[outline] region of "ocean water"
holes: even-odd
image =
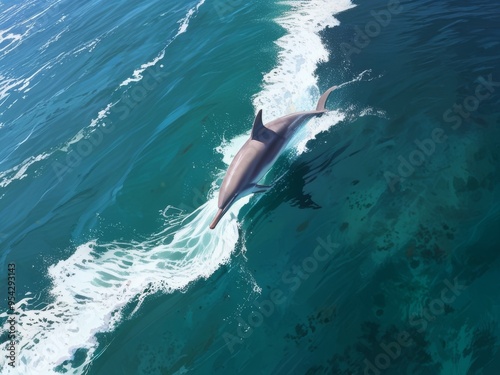
[[[188,1],[33,1],[0,2],[0,272],[1,374],[381,374],[498,375],[500,368],[499,230],[500,226],[500,45],[499,8],[494,0],[398,1],[317,0],[279,1],[202,0]],[[329,113],[303,126],[263,181],[274,186],[268,193],[241,199],[212,231],[207,228],[216,211],[217,193],[227,167],[249,134],[254,115],[262,108],[264,123],[289,112],[313,109],[321,93],[332,85],[340,86],[328,100]],[[7,288],[14,279],[15,292]]]

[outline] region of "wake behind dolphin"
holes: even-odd
[[[323,93],[318,102],[316,110],[293,113],[276,119],[264,125],[262,119],[262,110],[259,111],[255,118],[250,137],[245,143],[233,159],[223,180],[218,199],[218,211],[209,228],[213,230],[223,216],[235,201],[249,194],[265,192],[272,186],[258,185],[259,181],[269,170],[299,127],[313,117],[320,116],[327,111],[325,105],[330,93],[339,86],[333,86]]]

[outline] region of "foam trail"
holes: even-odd
[[[79,131],[68,141],[64,145],[31,157],[25,160],[19,164],[7,170],[0,171],[0,188],[4,188],[14,181],[19,180],[27,176],[26,172],[29,167],[39,161],[46,159],[57,151],[68,152],[71,145],[76,143],[90,136],[95,130],[96,127],[104,121],[111,110],[119,101],[115,101],[106,105],[91,122],[88,128],[84,128]],[[92,50],[99,41],[115,29],[111,29],[99,37],[75,49],[69,53],[58,57],[53,61],[44,65],[28,78],[17,81],[6,78],[0,75],[0,103],[9,95],[9,91],[15,87],[20,86],[19,91],[26,90],[29,86],[31,81],[35,76],[49,68],[67,55],[75,54],[88,49]],[[199,9],[206,1],[202,0],[188,11],[184,17],[178,21],[179,27],[175,35],[152,61],[142,64],[140,68],[135,70],[132,76],[123,81],[118,87],[125,86],[131,83],[140,81],[143,77],[143,74],[146,69],[155,65],[164,58],[168,46],[180,35],[186,32],[190,21]]]
[[[99,244],[94,240],[78,247],[73,255],[50,267],[48,272],[53,282],[51,292],[54,301],[41,309],[31,306],[36,302],[35,297],[28,296],[15,305],[21,311],[18,327],[20,341],[17,367],[14,373],[6,364],[5,356],[0,356],[0,364],[5,374],[50,374],[56,371],[68,374],[83,374],[97,354],[97,333],[112,331],[123,318],[125,305],[131,305],[133,315],[147,296],[157,292],[167,293],[184,289],[192,282],[200,278],[207,278],[223,264],[228,262],[238,240],[238,223],[235,216],[251,197],[238,200],[213,231],[208,227],[217,209],[216,198],[212,189],[207,202],[188,215],[173,215],[166,211],[166,228],[144,242]],[[265,76],[263,89],[254,99],[255,108],[264,108],[264,115],[268,121],[280,115],[302,108],[313,109],[320,94],[314,72],[318,63],[329,57],[317,33],[326,26],[335,26],[338,22],[330,15],[353,6],[348,0],[334,2],[323,0],[290,2],[291,9],[285,16],[277,20],[289,33],[277,42],[283,49],[278,66]],[[249,134],[245,134],[222,144],[217,151],[223,154],[223,159],[228,165]],[[343,115],[336,110],[315,121],[330,126],[340,121]],[[72,366],[71,360],[77,349],[86,350],[86,358],[81,365]],[[181,23],[178,33],[184,32],[191,17],[203,1]],[[313,132],[304,138],[309,139],[318,132]],[[291,144],[299,152],[297,144]]]
[[[315,139],[318,134],[329,129],[331,127],[346,119],[347,117],[346,113],[338,110],[332,110],[320,118],[316,118],[311,121],[305,126],[301,128],[290,142],[290,146],[299,154],[308,151],[307,144],[310,140]],[[337,85],[337,90],[351,84],[362,81],[365,75],[368,75],[372,72],[369,70],[365,70],[349,81]],[[365,79],[367,82],[373,78]]]
[[[97,348],[96,333],[112,331],[121,320],[123,307],[129,303],[136,303],[133,314],[147,296],[159,292],[168,293],[184,289],[192,282],[200,278],[207,278],[223,264],[228,261],[238,239],[238,228],[236,219],[229,216],[214,232],[208,229],[217,201],[212,198],[192,213],[180,219],[181,227],[169,226],[146,241],[128,244],[114,243],[99,245],[94,241],[79,246],[73,255],[49,268],[49,275],[53,281],[53,287],[51,291],[54,301],[42,309],[27,309],[35,297],[26,297],[15,306],[21,312],[17,327],[20,338],[17,368],[14,372],[6,365],[4,355],[0,360],[0,365],[6,374],[53,374],[56,368],[67,370],[66,374],[82,374],[91,362]],[[77,349],[86,349],[86,361],[74,369],[70,361]],[[7,317],[4,312],[0,317]]]
[[[20,164],[6,171],[0,172],[0,188],[3,188],[7,186],[12,182],[16,180],[20,180],[27,177],[27,169],[32,165],[40,161],[48,158],[52,153],[43,153],[36,156],[32,156],[26,159]],[[10,173],[12,176],[7,177]]]
[[[256,109],[263,108],[263,114],[271,119],[293,112],[315,108],[319,92],[317,85],[317,78],[314,73],[319,63],[328,60],[328,52],[318,33],[326,27],[332,27],[340,24],[333,15],[355,6],[348,0],[332,1],[328,0],[313,0],[309,1],[289,1],[283,2],[291,8],[286,14],[276,20],[288,33],[276,41],[281,50],[278,56],[279,64],[264,76],[264,86],[262,91],[254,97],[253,104]]]
[[[200,2],[189,10],[184,18],[183,18],[178,22],[180,25],[176,34],[168,41],[166,45],[155,58],[151,61],[141,65],[140,67],[134,71],[132,76],[123,81],[119,86],[126,86],[131,83],[139,81],[143,78],[142,74],[146,69],[155,65],[165,57],[166,50],[171,43],[180,35],[186,32],[190,21],[192,17],[204,3],[206,0],[201,0]]]
[[[287,1],[282,3],[290,6],[290,10],[276,21],[288,32],[275,42],[281,49],[278,56],[278,65],[263,76],[263,89],[253,99],[253,104],[256,114],[259,109],[263,109],[263,119],[265,123],[283,115],[303,110],[311,110],[315,108],[320,95],[317,83],[317,78],[314,73],[319,63],[328,60],[328,52],[322,42],[318,33],[325,28],[336,26],[340,23],[333,16],[340,12],[354,7],[350,0],[342,0],[335,2],[327,0],[314,0],[310,1]],[[332,111],[326,115],[310,120],[308,124],[300,130],[288,146],[294,149],[297,154],[307,151],[306,144],[318,134],[343,120],[346,115],[338,111]],[[251,128],[248,131],[222,144],[216,150],[223,155],[223,160],[227,165],[248,138]],[[352,80],[338,85],[340,87],[362,80],[364,75],[370,71],[364,71]]]

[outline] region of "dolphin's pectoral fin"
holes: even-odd
[[[264,185],[254,184],[251,188],[251,193],[262,193],[267,192],[271,187],[272,189],[272,185]]]
[[[273,187],[271,186],[273,185],[265,185],[251,184],[244,190],[246,190],[246,194],[251,194],[264,193]]]

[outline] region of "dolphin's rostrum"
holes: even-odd
[[[250,137],[235,156],[228,169],[219,192],[218,203],[219,209],[214,219],[210,225],[210,229],[214,229],[222,217],[236,200],[248,194],[268,191],[270,186],[256,184],[267,172],[280,154],[299,126],[313,117],[321,115],[326,112],[325,105],[329,95],[338,86],[332,86],[319,99],[316,110],[293,113],[276,119],[264,125],[262,121],[262,110],[259,111],[255,118]]]

